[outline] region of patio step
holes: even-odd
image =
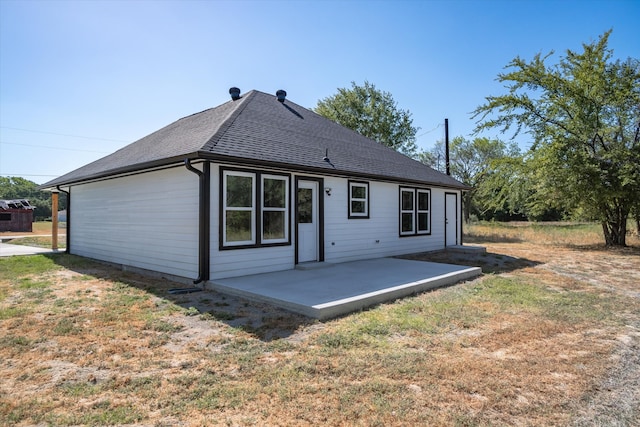
[[[301,263],[297,264],[295,268],[298,270],[314,270],[332,267],[335,264],[323,262],[304,262],[306,263]]]
[[[447,246],[445,251],[449,252],[467,254],[486,254],[486,247],[480,246],[457,245],[453,246]]]

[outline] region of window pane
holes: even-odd
[[[366,197],[366,187],[362,186],[357,186],[355,185],[351,187],[351,196],[352,198],[365,199]]]
[[[274,239],[285,239],[285,212],[281,211],[267,211],[263,213],[263,239],[267,240]]]
[[[366,213],[366,203],[363,201],[352,201],[351,204],[351,213],[353,214],[362,213],[362,214]]]
[[[419,213],[418,216],[418,231],[428,231],[429,229],[429,217],[428,213]]]
[[[252,215],[251,211],[226,211],[226,241],[230,242],[245,241],[252,241],[251,219]]]
[[[412,232],[413,230],[413,214],[411,213],[403,213],[402,216],[402,226],[401,231],[404,232]]]
[[[312,189],[300,188],[298,191],[298,223],[313,223],[312,210]]]
[[[423,192],[419,192],[418,195],[418,209],[421,210],[425,210],[423,211],[429,210],[429,193]]]
[[[251,177],[227,175],[226,204],[229,207],[252,207],[252,179]]]
[[[286,181],[279,179],[273,179],[265,178],[263,182],[264,183],[263,198],[264,207],[275,207],[282,208],[286,207]]]
[[[412,210],[414,209],[413,204],[413,191],[402,191],[402,210]]]

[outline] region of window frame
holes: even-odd
[[[399,216],[399,237],[419,236],[431,235],[432,222],[431,207],[431,188],[399,186],[399,204],[398,208]],[[412,209],[403,209],[403,193],[410,193],[412,196]],[[409,231],[403,231],[403,216],[410,214],[412,219],[411,221],[412,229]],[[428,200],[428,209],[420,209],[419,202],[420,194],[427,194]],[[427,214],[427,229],[421,231],[419,219],[420,214]]]
[[[261,244],[268,245],[279,243],[285,243],[289,242],[289,231],[290,199],[290,192],[289,188],[290,184],[290,179],[288,175],[284,175],[265,173],[260,175],[261,193],[261,201],[260,212],[261,216],[260,237]],[[283,181],[285,184],[284,207],[268,207],[264,206],[265,196],[264,198],[265,184],[265,179],[278,180]],[[284,220],[283,227],[284,237],[277,239],[267,239],[263,236],[265,235],[263,215],[266,212],[284,212]]]
[[[416,222],[416,234],[427,235],[431,234],[431,189],[426,189],[416,188],[416,202],[415,200],[416,216],[415,218]],[[428,218],[427,223],[427,230],[420,230],[420,224],[419,217],[422,212],[422,214],[426,213]],[[419,198],[420,194],[427,194],[428,205],[428,209],[420,209],[420,205]]]
[[[220,196],[221,216],[220,220],[221,228],[221,245],[226,248],[233,247],[243,247],[256,245],[257,241],[256,230],[256,193],[255,189],[256,183],[256,173],[251,172],[225,169],[221,171],[221,189]],[[250,208],[242,207],[227,207],[227,180],[229,176],[238,176],[251,178],[252,182],[251,187],[251,193],[252,205]],[[251,211],[251,239],[240,241],[227,241],[227,211]]]
[[[363,181],[358,181],[348,180],[348,219],[370,219],[370,187],[369,182]],[[365,188],[365,198],[357,198],[353,197],[352,188]],[[353,212],[352,206],[354,202],[364,202],[365,212]]]
[[[400,187],[399,196],[399,232],[400,236],[406,236],[415,235],[416,224],[415,213],[415,207],[416,203],[415,196],[415,188]],[[403,231],[403,215],[411,214],[412,218],[411,222],[412,228],[410,231]],[[403,193],[410,193],[412,197],[412,207],[409,209],[403,209]]]
[[[259,170],[253,170],[220,166],[219,199],[219,250],[228,250],[291,245],[291,174]],[[227,241],[226,224],[226,212],[230,210],[241,210],[236,208],[229,209],[226,205],[227,178],[229,175],[236,176],[252,176],[252,204],[253,202],[251,221],[252,236],[251,240],[232,242]],[[285,208],[264,207],[264,179],[282,179],[285,183]],[[264,239],[263,212],[284,211],[284,229],[285,237],[281,239]]]

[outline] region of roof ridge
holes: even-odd
[[[251,90],[238,100],[229,102],[237,102],[240,104],[234,108],[225,120],[221,123],[213,134],[205,143],[201,148],[201,150],[207,150],[211,147],[215,147],[223,136],[228,130],[246,107],[251,99],[255,96],[256,90]]]

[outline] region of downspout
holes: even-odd
[[[201,171],[191,165],[190,159],[186,158],[184,161],[186,169],[198,175],[199,179],[199,218],[198,269],[198,276],[192,283],[198,284],[208,280],[210,271],[209,251],[210,247],[210,162],[203,162],[203,171]]]
[[[67,211],[66,240],[66,244],[65,253],[70,255],[70,245],[71,223],[71,198],[70,191],[66,191],[61,189],[60,184],[55,188],[60,192],[64,192],[67,196],[67,205],[66,209]]]
[[[464,212],[464,196],[465,192],[461,190],[460,193],[461,198],[460,203],[460,210],[459,212],[461,220],[460,223],[460,243],[459,243],[462,247],[464,244],[464,238],[463,240],[464,232],[464,225],[465,221]]]

